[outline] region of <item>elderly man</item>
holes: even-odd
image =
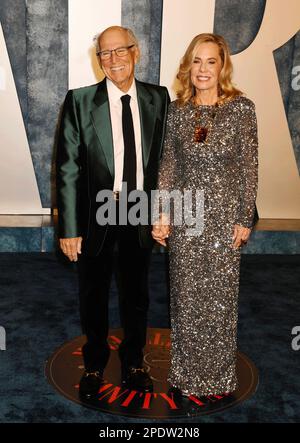
[[[152,389],[152,381],[143,365],[143,349],[146,339],[148,299],[147,278],[152,245],[151,225],[112,224],[100,225],[96,219],[97,208],[96,196],[99,191],[112,190],[118,210],[120,192],[126,187],[127,191],[140,190],[149,194],[156,186],[159,160],[161,156],[169,96],[166,88],[141,82],[135,79],[134,70],[140,54],[138,43],[132,31],[124,27],[114,26],[103,31],[97,39],[97,54],[101,68],[106,78],[98,84],[68,91],[64,104],[58,142],[57,163],[57,181],[60,247],[65,255],[72,261],[78,262],[80,309],[82,327],[87,340],[82,349],[85,371],[80,381],[80,395],[86,398],[93,397],[99,391],[110,352],[107,340],[108,330],[108,299],[112,273],[115,266],[119,292],[119,309],[124,338],[119,348],[123,383],[132,388],[146,391]]]

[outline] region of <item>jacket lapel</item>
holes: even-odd
[[[96,105],[95,109],[91,112],[91,116],[94,128],[105,156],[108,167],[112,177],[114,177],[114,157],[113,142],[112,133],[109,104],[106,84],[106,80],[103,80],[99,85],[96,93],[94,98],[94,102]]]
[[[113,143],[109,104],[106,84],[106,80],[103,80],[99,85],[94,98],[95,108],[91,113],[92,122],[100,144],[105,156],[108,167],[112,177],[114,177],[114,156]],[[152,96],[144,85],[136,80],[138,102],[140,115],[142,144],[143,162],[144,171],[146,170],[150,154],[156,119],[155,106],[152,101]]]
[[[143,158],[143,163],[144,171],[146,170],[150,154],[151,148],[155,125],[156,119],[155,105],[152,102],[152,95],[148,91],[144,85],[138,81],[136,81],[137,92],[139,108],[140,115],[141,129],[142,146]]]

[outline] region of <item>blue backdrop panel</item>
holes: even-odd
[[[48,207],[55,207],[55,172],[54,168],[55,148],[55,136],[59,113],[68,85],[68,0],[0,0],[0,17],[19,98],[43,206]],[[141,61],[137,69],[137,77],[141,80],[159,84],[161,32],[163,0],[122,0],[122,25],[133,28],[140,42],[142,51]],[[265,8],[265,0],[254,0],[247,2],[240,0],[216,0],[215,13],[214,32],[224,35],[229,43],[233,54],[245,50],[251,43],[259,31]],[[276,65],[296,158],[300,169],[300,92],[293,86],[293,67],[300,67],[300,33],[298,32],[291,40],[274,52]],[[263,251],[294,253],[300,250],[299,233],[271,233],[266,231],[255,234],[245,252],[256,253]],[[12,240],[13,230],[2,231],[1,250],[22,250],[21,238],[24,238],[24,250],[28,250],[30,243],[27,238],[30,234],[30,230],[23,230],[23,236],[18,236],[18,245]],[[51,250],[53,246],[53,229],[47,225],[41,227],[40,242],[34,234],[35,240],[32,244],[32,250]],[[178,61],[183,54],[178,54]]]

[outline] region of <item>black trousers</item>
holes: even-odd
[[[80,313],[82,328],[87,340],[82,350],[85,367],[87,371],[103,370],[108,362],[110,352],[107,340],[109,325],[108,307],[110,286],[113,273],[115,269],[119,295],[119,308],[121,324],[124,334],[124,338],[119,348],[119,355],[121,360],[122,368],[126,370],[128,366],[141,366],[143,359],[143,348],[146,342],[147,320],[147,314],[149,302],[148,287],[148,272],[151,254],[151,248],[140,248],[137,226],[125,225],[127,226],[109,226],[103,246],[98,256],[92,257],[83,254],[79,255],[78,264]]]

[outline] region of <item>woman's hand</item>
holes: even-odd
[[[163,246],[167,246],[166,242],[166,238],[170,237],[169,236],[170,230],[169,220],[168,216],[162,214],[159,221],[153,224],[152,230],[151,234],[152,234],[153,239]]]
[[[251,228],[247,228],[237,224],[235,225],[234,226],[234,231],[232,240],[233,240],[232,246],[233,248],[237,248],[242,246],[246,244],[250,236],[251,232]]]

